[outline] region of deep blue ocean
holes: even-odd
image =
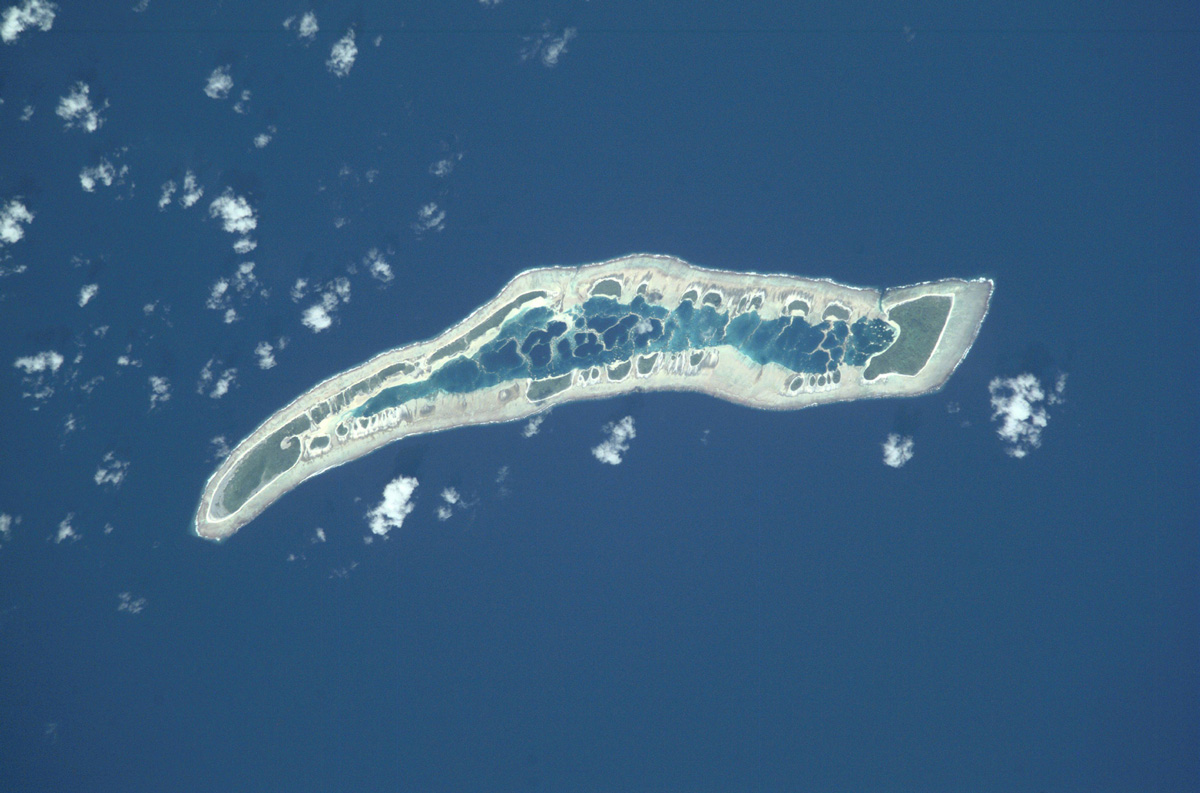
[[[1200,15],[1194,3],[834,3],[650,3],[625,0],[306,3],[0,0],[0,743],[0,791],[1190,791],[1200,789],[1200,333]],[[992,309],[970,354],[940,393],[781,412],[756,411],[695,394],[646,394],[556,407],[529,438],[520,422],[410,438],[305,483],[220,546],[189,531],[199,494],[221,451],[308,387],[381,351],[441,333],[529,267],[599,261],[632,252],[668,253],[705,267],[791,273],[883,288],[948,277],[993,277]],[[419,480],[403,524],[378,538],[367,521],[391,481]],[[613,424],[637,428],[616,466],[592,455]],[[885,465],[883,447],[892,434],[912,453]]]

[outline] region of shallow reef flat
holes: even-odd
[[[762,409],[793,409],[860,398],[919,395],[942,387],[969,350],[987,313],[993,283],[988,279],[936,281],[881,291],[792,276],[708,270],[669,256],[639,254],[585,266],[540,268],[520,273],[491,301],[436,338],[391,350],[320,383],[266,420],[233,450],[206,482],[193,527],[199,537],[225,539],[302,481],[401,438],[468,425],[514,421],[570,400],[605,398],[633,391],[691,390]]]

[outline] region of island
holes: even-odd
[[[323,381],[271,416],[233,449],[205,484],[192,528],[199,537],[224,540],[301,482],[404,437],[464,426],[518,420],[568,401],[607,398],[635,391],[696,391],[754,408],[787,410],[863,398],[919,395],[940,389],[970,350],[987,312],[994,283],[987,279],[950,279],[882,290],[848,286],[823,279],[704,269],[670,256],[639,254],[588,265],[532,269],[515,276],[494,299],[436,338],[393,349]]]

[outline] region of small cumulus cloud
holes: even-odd
[[[88,284],[81,287],[77,302],[80,307],[84,307],[95,297],[99,290],[99,284]]]
[[[257,226],[257,213],[245,197],[236,195],[231,188],[227,188],[222,194],[211,203],[209,208],[210,216],[221,220],[223,229],[228,233],[243,235],[234,245],[236,251],[240,247],[246,250],[253,249],[253,245],[248,236]],[[245,249],[246,243],[251,243],[250,248]]]
[[[350,283],[348,278],[338,277],[326,285],[320,296],[319,302],[312,304],[303,311],[301,317],[302,323],[316,334],[327,329],[332,325],[334,312],[342,304],[349,302],[350,298]],[[292,296],[294,300],[302,298],[304,294],[303,288],[307,286],[306,280],[302,285],[303,278],[298,280],[292,291]]]
[[[209,360],[202,369],[196,387],[197,393],[208,396],[214,399],[219,399],[226,395],[236,381],[237,369],[232,367],[222,369],[222,363],[215,358]]]
[[[65,362],[64,356],[53,350],[47,350],[28,356],[17,358],[14,362],[14,367],[23,372],[22,384],[24,388],[22,395],[41,402],[54,394],[53,378]]]
[[[295,30],[298,38],[306,43],[312,42],[319,30],[318,20],[314,12],[305,12],[299,19],[293,15],[284,20],[283,27],[289,30]]]
[[[35,215],[27,209],[20,199],[15,198],[0,206],[0,248],[6,245],[12,245],[24,238],[25,229],[22,227],[31,223]]]
[[[522,61],[539,58],[543,65],[549,68],[555,67],[563,54],[567,51],[567,45],[577,34],[577,30],[573,28],[564,28],[560,33],[556,33],[551,29],[550,22],[545,22],[540,33],[525,37],[520,53]]]
[[[10,541],[12,537],[12,529],[21,523],[21,517],[12,515],[5,513],[0,513],[0,546]]]
[[[890,467],[899,468],[906,464],[914,456],[914,442],[912,437],[902,436],[895,433],[890,433],[882,444],[883,454],[883,462]]]
[[[52,537],[55,544],[61,544],[64,542],[75,542],[79,540],[81,535],[76,532],[73,525],[74,513],[68,513],[66,517],[59,523],[57,530]]]
[[[64,357],[56,351],[43,351],[33,355],[17,358],[14,362],[14,366],[27,374],[43,373],[45,372],[56,373],[65,361]]]
[[[185,209],[189,208],[199,201],[203,194],[203,188],[198,185],[196,178],[193,172],[189,170],[185,174],[183,182],[183,189],[180,196],[179,203]]]
[[[394,274],[391,266],[382,253],[377,248],[373,248],[368,251],[363,260],[363,265],[373,277],[382,282],[386,283],[393,280]]]
[[[415,477],[400,476],[385,485],[381,502],[366,515],[371,531],[374,535],[386,537],[390,530],[400,528],[406,517],[414,510],[413,495],[419,483]]]
[[[445,211],[440,209],[437,203],[431,202],[424,205],[418,210],[416,222],[412,223],[412,228],[420,235],[429,231],[441,232],[444,228],[444,223],[446,215]]]
[[[171,387],[168,378],[161,376],[149,376],[148,381],[150,392],[149,398],[151,410],[155,409],[159,404],[170,400],[171,394]]]
[[[169,206],[172,199],[178,188],[178,186],[173,180],[169,180],[162,185],[160,196],[157,206],[160,211],[164,211]]]
[[[429,172],[434,176],[441,178],[449,176],[452,172],[455,166],[463,157],[462,153],[455,153],[455,154],[445,157],[433,163],[429,167]]]
[[[542,424],[550,414],[548,410],[532,416],[522,429],[522,437],[529,438],[536,436],[540,432],[540,428]]]
[[[352,27],[347,33],[332,46],[331,53],[326,62],[326,66],[331,73],[340,78],[344,78],[348,75],[356,60],[358,51],[355,41],[355,33]]]
[[[629,450],[629,441],[636,437],[633,416],[625,416],[621,421],[606,424],[603,430],[609,437],[591,450],[594,457],[602,463],[613,465],[619,465],[623,460],[623,455]]]
[[[207,79],[204,89],[204,93],[209,97],[216,100],[222,100],[227,98],[233,87],[233,80],[229,73],[230,65],[224,65],[214,69]]]
[[[118,170],[106,157],[101,157],[100,162],[94,166],[82,168],[79,174],[79,178],[82,189],[86,192],[90,193],[94,192],[97,186],[111,187],[115,183],[119,185],[123,184],[129,171],[129,165],[124,165]]]
[[[1043,384],[1034,374],[1026,372],[1011,378],[995,377],[989,384],[990,403],[993,410],[992,419],[998,423],[997,434],[1005,446],[1005,452],[1013,458],[1023,458],[1033,449],[1040,447],[1042,434],[1048,423],[1049,415],[1047,408],[1063,402],[1067,376],[1060,373],[1052,389],[1046,389]]]
[[[210,443],[214,460],[218,461],[223,460],[229,456],[231,449],[225,436],[220,435],[210,439]]]
[[[274,354],[274,346],[266,341],[262,341],[256,346],[255,351],[259,368],[265,370],[273,368],[277,364]]]
[[[248,112],[247,106],[251,98],[251,91],[246,89],[241,92],[239,101],[233,107],[234,111],[240,114],[244,114]]]
[[[107,100],[98,108],[93,105],[90,96],[90,88],[86,83],[77,82],[66,96],[60,98],[56,111],[57,115],[64,120],[66,129],[78,128],[89,133],[96,132],[105,120],[99,114],[109,106]]]
[[[451,486],[446,486],[440,493],[441,502],[435,510],[435,515],[439,521],[444,522],[452,517],[455,507],[464,508],[469,505],[465,502],[457,489]]]
[[[55,3],[44,0],[25,0],[24,4],[7,7],[0,18],[0,38],[7,44],[13,44],[26,29],[35,28],[45,32],[51,30],[58,7]]]
[[[124,480],[128,470],[129,462],[117,459],[114,453],[110,451],[104,455],[93,477],[97,486],[109,486],[113,488],[119,487]]]
[[[121,592],[118,596],[118,600],[117,611],[136,615],[142,612],[148,603],[145,597],[135,597],[131,592]]]
[[[272,140],[277,128],[273,125],[269,125],[266,132],[256,135],[253,141],[255,147],[259,149],[265,148]]]
[[[269,291],[261,287],[258,279],[254,272],[255,266],[254,262],[242,262],[232,276],[219,278],[212,286],[205,304],[208,309],[223,312],[225,324],[231,324],[240,318],[233,302],[237,300],[239,306],[244,306],[249,299],[256,294],[265,300],[269,295]]]

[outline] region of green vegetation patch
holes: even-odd
[[[386,367],[375,376],[382,379],[386,379],[397,374],[408,374],[414,371],[415,367],[407,363],[403,362]]]
[[[656,352],[650,355],[639,356],[637,364],[638,372],[643,375],[650,374],[660,354]]]
[[[923,369],[932,354],[948,318],[953,302],[950,296],[930,295],[905,302],[891,308],[888,313],[888,319],[900,326],[898,337],[892,345],[881,353],[873,357],[864,373],[865,378],[869,380],[885,374],[915,375]]]
[[[809,305],[805,300],[795,299],[790,301],[786,309],[789,314],[799,312],[803,312],[806,316],[810,309]]]
[[[622,292],[622,287],[619,281],[612,279],[605,279],[596,283],[592,288],[590,292],[591,296],[608,296],[618,300],[620,299]]]
[[[844,321],[848,321],[851,317],[849,310],[837,305],[828,305],[822,318],[827,320],[832,318]]]
[[[531,381],[527,391],[527,396],[530,401],[540,401],[563,391],[571,385],[573,374],[569,373],[560,376]]]
[[[631,361],[628,360],[608,367],[608,375],[610,380],[617,381],[624,379],[628,374],[631,368]]]
[[[307,415],[300,415],[259,443],[241,461],[227,482],[221,497],[221,505],[226,514],[232,514],[242,507],[251,496],[263,486],[294,465],[301,452],[301,443],[294,441],[286,448],[282,448],[283,440],[308,430],[312,425]]]

